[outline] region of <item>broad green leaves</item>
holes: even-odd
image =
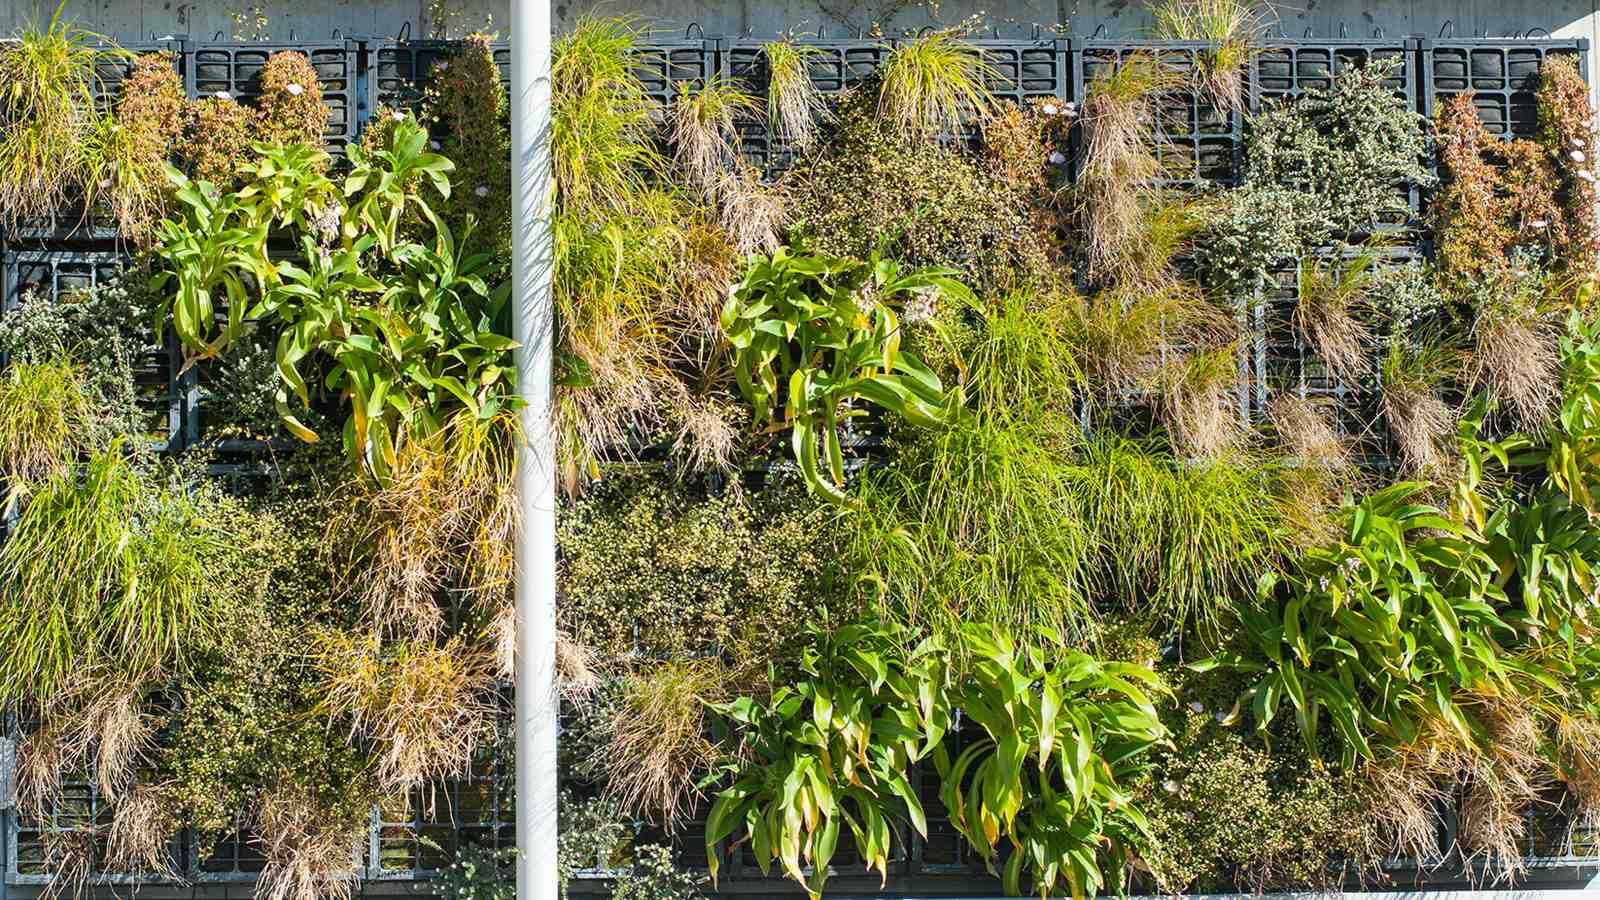
[[[170,172],[186,212],[183,220],[162,222],[160,251],[173,270],[157,276],[154,285],[169,292],[174,329],[194,358],[218,357],[252,324],[281,326],[277,347],[277,406],[287,429],[305,441],[319,440],[295,410],[308,408],[315,385],[348,398],[352,410],[344,434],[346,449],[381,477],[392,467],[396,446],[409,436],[430,434],[459,409],[486,420],[511,403],[514,393],[506,286],[489,287],[490,259],[460,251],[468,235],[453,235],[427,204],[424,187],[448,197],[451,162],[427,151],[427,132],[409,119],[397,125],[387,146],[373,151],[350,148],[351,172],[339,183],[327,175],[328,154],[304,147],[258,145],[258,161],[244,168],[244,187],[224,195],[211,185]],[[268,237],[296,240],[298,256],[274,262],[268,256]]]
[[[932,292],[970,299],[970,292],[943,269],[901,273],[898,263],[875,258],[866,262],[846,258],[793,253],[782,247],[769,257],[754,256],[745,277],[733,290],[720,316],[724,334],[734,349],[735,375],[742,395],[755,410],[755,423],[772,431],[790,430],[794,456],[810,489],[832,502],[847,506],[843,451],[838,432],[843,419],[863,414],[849,406],[855,400],[868,402],[924,427],[947,423],[960,412],[960,390],[947,391],[933,372],[914,356],[900,351],[901,326],[893,305],[918,292]]]
[[[1151,672],[1134,665],[1104,662],[1058,646],[1050,657],[1020,650],[999,629],[975,625],[962,630],[954,652],[931,639],[907,650],[913,635],[901,628],[855,625],[817,635],[817,645],[804,656],[802,680],[776,688],[765,703],[745,698],[718,709],[742,743],[707,821],[707,849],[714,875],[723,839],[747,840],[764,870],[775,860],[814,897],[822,892],[841,828],[849,828],[867,865],[885,878],[901,823],[926,835],[926,815],[912,785],[912,764],[931,755],[951,821],[1016,895],[1026,877],[1043,897],[1063,886],[1076,896],[1091,896],[1122,868],[1147,829],[1124,786],[1147,750],[1166,736],[1150,697],[1164,690]],[[982,730],[982,738],[959,747],[951,731],[956,708]],[[951,671],[954,657],[966,661],[962,672]],[[1003,864],[1002,841],[1012,848]]]

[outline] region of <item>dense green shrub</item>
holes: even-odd
[[[1047,234],[1035,217],[1031,198],[980,162],[946,145],[906,135],[876,116],[876,97],[865,87],[842,103],[834,132],[784,178],[790,197],[791,238],[823,253],[867,258],[875,251],[914,267],[936,266],[958,269],[968,283],[984,289],[1014,285],[1049,276],[1053,266]]]
[[[1249,119],[1246,143],[1246,179],[1248,184],[1274,184],[1309,195],[1329,229],[1345,236],[1370,233],[1377,225],[1408,214],[1407,186],[1427,186],[1434,180],[1426,165],[1426,121],[1386,84],[1395,62],[1377,61],[1367,66],[1349,68],[1339,75],[1331,92],[1312,90],[1293,100],[1275,103]]]
[[[575,640],[613,659],[637,653],[653,658],[723,652],[740,661],[757,663],[794,645],[796,623],[812,618],[818,609],[837,604],[828,587],[833,512],[820,508],[793,484],[745,494],[735,489],[705,493],[648,475],[629,475],[620,470],[594,487],[589,496],[573,501],[558,527],[562,626]]]

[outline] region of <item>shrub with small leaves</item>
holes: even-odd
[[[1007,287],[1048,277],[1053,268],[1048,227],[1036,218],[1029,197],[1010,180],[967,155],[933,141],[907,136],[878,117],[874,94],[865,87],[842,102],[832,134],[784,177],[783,185],[790,195],[790,238],[816,253],[867,259],[875,250],[912,268],[934,267],[958,269],[962,281],[977,288]]]
[[[1246,142],[1246,181],[1253,184],[1274,184],[1311,194],[1334,230],[1344,236],[1371,233],[1379,224],[1401,218],[1408,213],[1407,185],[1431,185],[1433,177],[1424,164],[1426,151],[1425,120],[1385,82],[1392,75],[1393,61],[1376,61],[1366,67],[1350,68],[1339,75],[1332,92],[1312,90],[1293,100],[1274,103],[1250,119]]]
[[[1330,228],[1319,205],[1309,196],[1292,188],[1266,183],[1251,183],[1239,188],[1222,191],[1202,209],[1203,226],[1194,253],[1197,273],[1205,285],[1232,297],[1249,294],[1266,286],[1275,269],[1300,257],[1305,246],[1319,243],[1326,238]]]
[[[1595,119],[1588,86],[1572,57],[1552,55],[1548,57],[1541,72],[1537,97],[1539,141],[1558,163],[1560,176],[1557,198],[1561,218],[1551,226],[1558,234],[1551,263],[1559,270],[1575,274],[1590,272],[1595,266],[1600,249],[1600,189],[1596,183],[1596,143],[1594,131]]]
[[[827,522],[832,513],[808,498],[797,485],[748,494],[732,491],[706,494],[655,477],[619,475],[600,483],[590,495],[573,503],[558,528],[561,622],[573,639],[611,659],[636,653],[655,658],[725,652],[736,661],[760,661],[798,637],[794,624],[810,617],[826,601],[825,572],[832,553]]]
[[[1372,278],[1368,299],[1374,309],[1386,321],[1386,330],[1393,335],[1408,335],[1425,325],[1437,325],[1450,311],[1447,299],[1438,289],[1432,269],[1416,259],[1402,265],[1383,267],[1380,277]]]
[[[258,108],[261,130],[255,139],[284,144],[298,143],[320,148],[331,115],[322,101],[322,93],[317,71],[305,54],[297,51],[282,51],[272,55],[263,67],[260,76],[260,94]]]
[[[190,104],[185,139],[178,149],[178,157],[184,169],[196,179],[227,187],[240,176],[241,166],[253,157],[252,142],[259,137],[256,112],[232,99],[207,97]]]

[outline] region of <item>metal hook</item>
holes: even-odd
[[[1312,27],[1309,26],[1304,29],[1303,38],[1308,39],[1312,38],[1314,35]]]
[[[1105,23],[1101,23],[1091,35],[1091,39],[1095,39],[1107,37],[1107,31]]]
[[[1439,38],[1444,38],[1446,35],[1446,30],[1450,30],[1450,36],[1454,38],[1454,24],[1453,20],[1446,20],[1441,26],[1438,35]]]
[[[296,42],[297,38],[296,29],[291,28],[289,32],[288,39],[290,43]]]
[[[1039,23],[1034,23],[1032,27],[1032,39],[1036,41],[1040,40],[1042,27]]]
[[[928,31],[929,32],[935,29],[931,24],[922,27],[916,34],[916,38],[920,39],[927,35]]]
[[[332,32],[331,39],[336,41],[343,39],[342,32],[341,28],[334,28]]]
[[[1339,37],[1343,39],[1348,37],[1348,31],[1346,23],[1341,21],[1339,28]]]
[[[1000,39],[1000,35],[999,31],[998,26],[993,26],[991,30],[993,39],[998,40]]]
[[[1373,29],[1373,38],[1381,39],[1385,37],[1384,30],[1381,25],[1375,25]]]
[[[218,30],[214,35],[213,40],[219,42],[224,41],[224,33],[222,30]]]
[[[409,20],[405,21],[396,35],[396,40],[403,42],[409,40],[412,24]]]
[[[1548,28],[1542,27],[1529,28],[1524,37],[1531,39],[1535,39],[1535,32],[1543,32],[1543,39],[1549,39],[1553,38],[1553,34]]]
[[[684,35],[685,40],[689,40],[692,31],[698,30],[702,41],[706,39],[703,27],[697,22],[691,22],[685,29]]]

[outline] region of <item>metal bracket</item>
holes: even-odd
[[[0,738],[0,812],[14,808],[16,804],[16,742],[8,738]]]

